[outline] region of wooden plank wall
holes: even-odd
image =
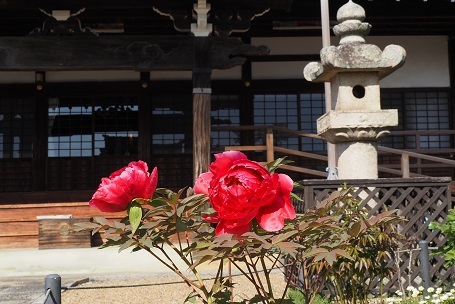
[[[103,216],[108,219],[119,219],[125,216],[126,212],[112,213],[101,213],[98,209],[89,207],[88,202],[64,202],[60,203],[21,204],[4,204],[0,205],[0,249],[5,248],[38,248],[39,224],[36,216],[66,215],[71,214],[73,218],[88,218],[98,216]]]

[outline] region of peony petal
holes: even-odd
[[[209,166],[209,170],[216,176],[220,176],[226,174],[226,172],[230,169],[234,162],[243,159],[247,159],[246,155],[241,152],[232,150],[234,151],[228,151],[216,154],[215,155],[215,161],[210,164]]]
[[[136,162],[130,162],[127,166],[135,170],[146,172],[148,172],[148,166],[146,162],[140,160]]]
[[[293,189],[294,183],[292,179],[287,175],[285,174],[278,174],[280,183],[281,189],[283,193],[290,193]]]
[[[209,172],[205,172],[207,173],[202,173],[196,180],[194,187],[194,193],[197,194],[204,194],[209,195],[209,189],[210,181],[211,181],[213,177],[213,173]]]
[[[284,174],[278,174],[280,179],[280,181],[281,195],[284,200],[284,204],[282,212],[285,219],[293,219],[296,217],[296,213],[290,196],[294,185],[293,181],[288,175]]]
[[[118,183],[116,183],[112,182],[102,188],[102,193],[104,196],[104,200],[105,200],[113,204],[122,205],[127,206],[131,201],[134,198],[129,191],[129,189],[125,187],[125,185]]]
[[[202,220],[203,220],[209,223],[217,223],[219,222],[219,218],[217,214],[215,212],[214,214],[208,215],[203,215],[201,216]]]
[[[156,166],[152,171],[152,172],[148,178],[148,183],[145,190],[144,195],[142,198],[148,199],[152,197],[157,187],[158,181],[158,170]]]
[[[94,207],[98,209],[103,212],[121,212],[126,210],[126,207],[125,207],[121,205],[117,205],[109,203],[103,200],[92,199],[89,203],[90,207]]]
[[[243,153],[239,151],[233,150],[229,150],[231,151],[226,151],[221,153],[215,154],[216,161],[217,160],[222,159],[224,158],[229,159],[233,162],[237,160],[243,159],[247,159],[246,155]]]
[[[294,219],[296,216],[295,210],[292,203],[290,199],[290,194],[285,195],[277,196],[277,200],[273,204],[260,208],[259,212],[256,218],[260,226],[265,230],[270,232],[279,230],[283,228],[285,219]]]
[[[235,226],[229,225],[229,221],[220,220],[215,230],[215,235],[218,236],[224,234],[233,234],[239,236],[240,236],[245,233],[251,231],[251,223],[249,223],[243,226]]]
[[[282,197],[278,197],[274,203],[264,207],[260,208],[259,212],[256,218],[260,226],[265,230],[271,232],[281,230],[284,226],[284,218],[283,214],[284,204],[284,200]]]

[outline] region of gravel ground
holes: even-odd
[[[190,290],[176,275],[167,273],[162,275],[144,276],[137,277],[133,276],[117,275],[90,278],[89,282],[81,284],[62,293],[62,303],[67,304],[98,303],[97,304],[143,304],[182,304]],[[255,293],[254,288],[250,282],[242,276],[234,276],[233,281],[237,284],[234,290],[235,295],[234,300],[238,301],[242,299],[252,297]],[[284,277],[282,273],[277,272],[272,274],[272,282],[274,290],[281,293],[285,287]],[[211,278],[212,276],[206,274],[205,278]]]

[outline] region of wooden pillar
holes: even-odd
[[[211,126],[211,49],[209,37],[195,37],[194,40],[193,78],[193,176],[194,180],[202,173],[207,172],[210,161],[210,150],[211,144],[210,140]]]
[[[33,144],[33,172],[32,187],[34,191],[44,191],[46,187],[46,164],[48,145],[48,104],[45,92],[45,88],[41,87],[38,91],[38,88],[35,95],[36,100],[34,109],[35,117],[35,130]]]
[[[152,98],[150,82],[150,72],[141,72],[141,81],[138,85],[139,104],[138,119],[138,158],[148,163],[149,167],[153,167],[152,160],[152,129],[150,121],[149,121],[153,111]]]

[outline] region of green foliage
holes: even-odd
[[[440,230],[445,237],[446,241],[445,245],[436,249],[432,251],[432,255],[443,255],[445,259],[445,266],[451,266],[455,264],[455,209],[450,209],[445,223],[432,222],[429,227],[431,229],[436,229]]]
[[[383,212],[371,217],[367,210],[359,207],[359,202],[348,196],[344,196],[342,200],[342,204],[337,204],[333,211],[336,214],[340,216],[341,222],[340,229],[341,237],[345,240],[348,245],[346,249],[351,258],[342,257],[335,262],[331,270],[329,284],[332,288],[339,303],[367,303],[368,301],[370,287],[369,284],[373,283],[372,278],[377,278],[382,281],[385,278],[390,278],[393,274],[393,267],[387,267],[387,264],[393,256],[396,249],[399,245],[402,236],[396,232],[396,224],[405,219],[395,214],[396,210]]]
[[[291,300],[293,304],[304,304],[306,303],[304,298],[301,292],[298,290],[294,288],[290,288],[287,294],[287,297]],[[313,302],[315,304],[331,304],[330,300],[324,296],[317,294]]]
[[[353,303],[366,303],[369,295],[369,289],[370,278],[383,278],[392,276],[392,268],[388,268],[386,264],[399,244],[400,236],[395,230],[395,224],[403,219],[396,215],[394,211],[386,211],[375,216],[369,216],[367,210],[359,207],[359,203],[350,196],[350,190],[346,189],[340,192],[334,193],[325,201],[318,205],[316,209],[307,212],[301,216],[298,230],[297,241],[305,248],[296,259],[302,272],[299,289],[302,293],[306,303],[314,303],[315,297],[324,285],[329,286],[337,302],[342,304]]]

